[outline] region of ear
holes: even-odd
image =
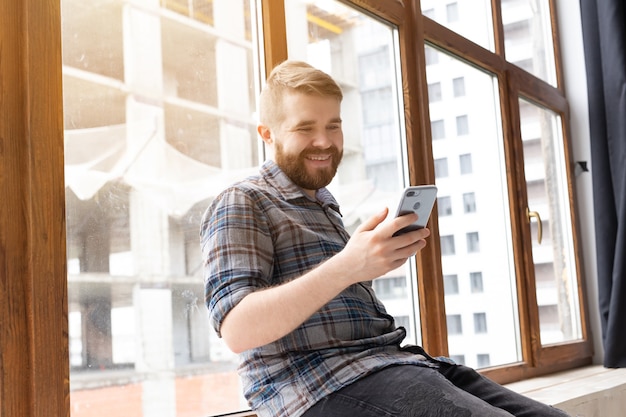
[[[269,146],[273,145],[273,140],[270,128],[264,125],[259,124],[257,127],[257,131],[262,140]]]

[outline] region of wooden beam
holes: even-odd
[[[65,223],[64,198],[60,1],[55,0],[0,1],[0,199],[2,203],[0,214],[0,417],[13,417],[69,416],[69,383],[67,311],[67,286],[65,254]]]

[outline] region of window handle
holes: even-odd
[[[538,244],[541,244],[542,238],[542,223],[541,218],[538,212],[536,211],[532,211],[531,212],[529,208],[527,208],[527,217],[530,224],[531,218],[531,217],[535,217],[537,220],[537,234]]]

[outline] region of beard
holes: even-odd
[[[305,149],[299,154],[295,155],[286,153],[280,143],[276,143],[275,148],[275,159],[277,164],[286,175],[298,186],[306,190],[316,190],[327,186],[333,179],[343,155],[343,151],[339,151],[337,147],[333,146],[328,149],[322,150],[310,147]],[[330,154],[332,162],[331,166],[321,169],[317,169],[314,173],[309,173],[306,167],[305,160],[307,156],[325,154]]]

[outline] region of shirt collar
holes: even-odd
[[[334,197],[326,187],[321,188],[316,191],[316,199],[313,199],[307,194],[288,177],[273,160],[268,160],[263,163],[260,169],[261,176],[278,192],[283,199],[287,201],[305,198],[311,201],[317,202],[324,207],[329,207],[340,214],[339,206]]]

